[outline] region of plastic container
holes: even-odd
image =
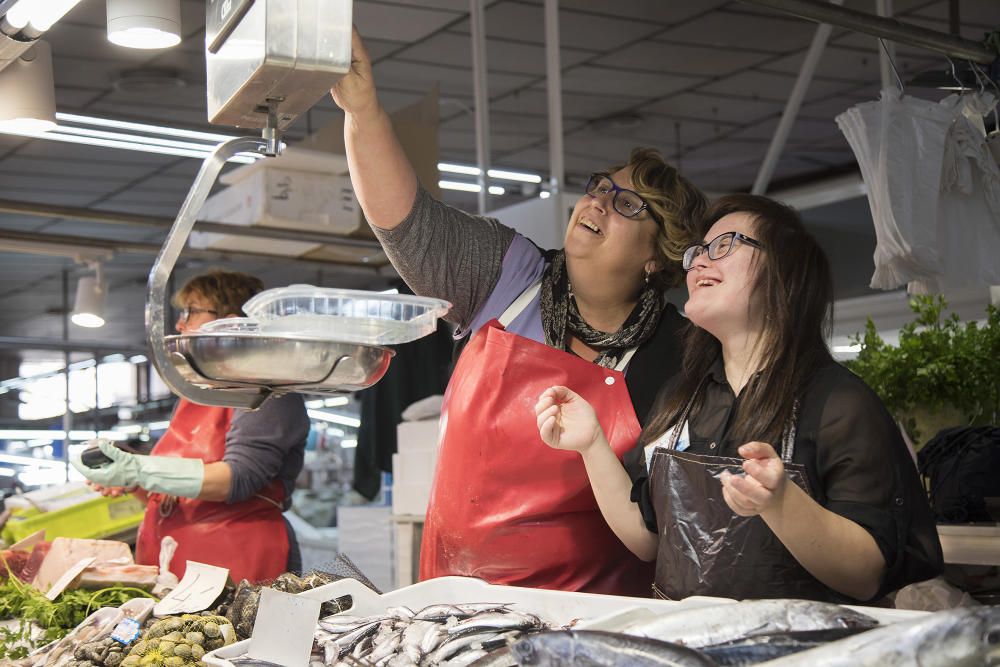
[[[447,313],[452,304],[442,300],[414,296],[332,288],[321,288],[308,285],[293,285],[288,287],[268,290],[260,293],[244,304],[244,310],[249,317],[259,322],[261,331],[274,335],[306,336],[367,345],[389,345],[409,342],[434,332],[438,319]]]
[[[142,503],[130,494],[117,497],[99,497],[53,511],[41,512],[34,508],[14,511],[3,528],[2,537],[5,542],[14,543],[42,529],[46,530],[46,539],[51,540],[57,537],[65,537],[91,539],[101,539],[118,535],[138,527],[143,518],[145,509]]]
[[[380,614],[390,607],[406,606],[414,610],[436,603],[456,604],[477,602],[512,603],[518,609],[534,613],[547,622],[560,625],[581,619],[586,620],[573,626],[579,629],[605,629],[614,631],[628,621],[655,614],[736,601],[723,598],[705,597],[690,597],[680,601],[674,601],[491,585],[478,579],[462,577],[440,577],[380,595],[353,579],[345,579],[304,592],[299,596],[326,602],[346,596],[352,597],[352,607],[344,612],[359,616]],[[229,659],[245,655],[249,647],[249,639],[216,650],[205,655],[202,662],[217,667],[233,667]],[[885,624],[922,617],[928,612],[909,611],[848,605]]]
[[[260,325],[254,318],[243,318],[231,317],[210,321],[200,326],[197,331],[201,333],[255,333],[260,331]]]

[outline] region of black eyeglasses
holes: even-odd
[[[615,211],[626,218],[634,218],[649,208],[647,203],[634,191],[621,188],[614,183],[608,174],[599,172],[591,175],[585,192],[592,197],[601,197],[613,192],[612,205]]]
[[[211,309],[206,309],[194,307],[187,307],[189,308],[184,308],[179,311],[178,316],[179,321],[186,323],[188,322],[190,316],[205,313],[209,313],[214,315],[218,315],[218,311]]]
[[[693,267],[693,263],[698,257],[707,252],[708,258],[713,261],[722,259],[730,254],[737,245],[737,241],[759,249],[763,248],[762,244],[754,239],[738,232],[730,231],[719,235],[708,243],[692,245],[685,250],[682,263],[683,269],[689,272]]]

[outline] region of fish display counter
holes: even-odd
[[[1000,652],[1000,607],[966,608],[933,613],[796,600],[734,600],[698,597],[672,601],[489,585],[477,579],[444,576],[380,595],[357,581],[345,579],[300,594],[324,602],[336,601],[342,612],[321,616],[315,628],[309,667],[376,665],[474,665],[495,667],[521,665],[671,665],[698,666],[763,664],[776,667],[818,665],[986,664]],[[260,667],[265,664],[250,651],[252,641],[241,641],[206,654],[203,662],[214,667]]]

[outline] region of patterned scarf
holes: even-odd
[[[645,342],[655,331],[665,304],[661,294],[651,285],[646,285],[640,296],[639,301],[618,331],[610,333],[599,331],[590,326],[580,314],[575,299],[570,291],[564,251],[560,250],[548,253],[550,261],[542,280],[540,299],[542,322],[547,345],[564,351],[568,349],[568,333],[600,353],[594,362],[603,367],[614,368],[627,350]]]

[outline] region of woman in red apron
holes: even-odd
[[[762,197],[735,195],[718,200],[707,213],[705,243],[691,246],[683,256],[689,296],[685,311],[691,320],[683,371],[663,396],[657,412],[642,436],[647,467],[631,477],[619,464],[586,399],[562,385],[544,391],[535,409],[541,435],[551,447],[580,452],[605,518],[623,542],[640,558],[656,561],[655,592],[669,598],[704,595],[744,598],[788,597],[840,601],[866,601],[880,598],[903,585],[935,576],[942,570],[941,553],[931,513],[913,464],[894,422],[872,390],[829,356],[824,335],[831,309],[832,285],[827,258],[792,209]]]
[[[601,518],[585,475],[570,454],[550,450],[539,439],[532,410],[538,392],[556,382],[573,382],[601,406],[599,415],[617,457],[632,449],[656,393],[680,361],[676,333],[683,320],[663,296],[664,288],[681,282],[680,253],[693,238],[692,222],[704,208],[704,197],[652,150],[634,150],[627,163],[593,175],[571,214],[563,250],[543,252],[524,236],[492,219],[470,215],[439,203],[421,187],[374,92],[369,54],[355,32],[351,72],[331,91],[335,101],[345,112],[345,142],[354,188],[367,218],[395,268],[416,294],[446,299],[454,305],[447,318],[460,327],[456,337],[467,342],[449,383],[442,411],[438,463],[424,527],[420,572],[421,579],[449,575],[475,576],[494,583],[623,594],[648,594],[649,569],[628,553]],[[540,220],[537,227],[547,232],[554,222]]]
[[[113,463],[94,469],[74,463],[79,471],[106,492],[116,494],[131,488],[146,500],[146,511],[137,537],[136,560],[139,564],[159,564],[160,541],[168,535],[176,540],[177,548],[169,569],[182,578],[188,560],[229,568],[232,579],[270,580],[289,569],[290,539],[282,513],[286,500],[287,480],[293,481],[301,468],[301,454],[310,425],[300,396],[288,396],[267,401],[256,413],[219,407],[202,406],[180,398],[171,419],[169,428],[147,457],[121,451],[105,440],[98,444]],[[260,280],[244,274],[218,271],[192,279],[173,299],[181,313],[175,327],[183,334],[217,318],[240,316],[242,303],[262,289]],[[243,447],[244,441],[252,441],[253,448]]]

